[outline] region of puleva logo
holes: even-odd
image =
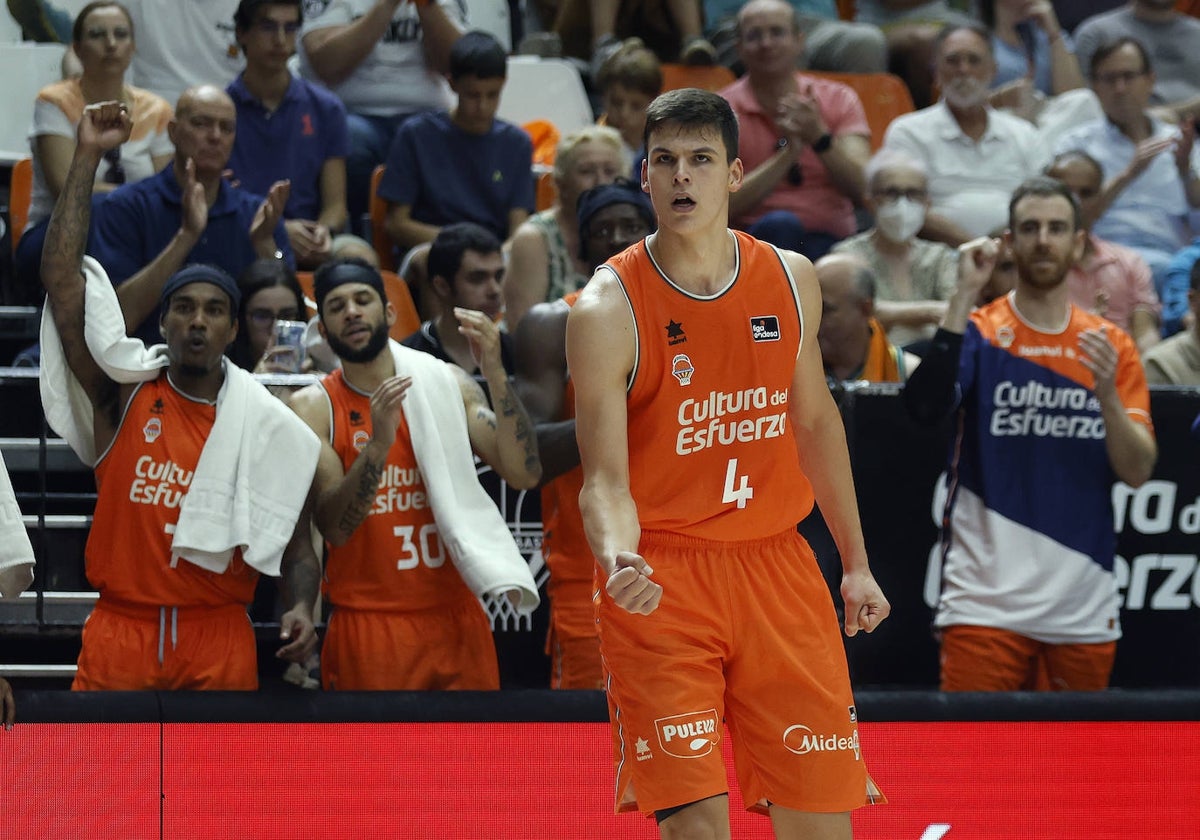
[[[719,721],[715,708],[703,711],[693,712],[661,718],[655,721],[659,744],[666,754],[679,758],[697,758],[707,755],[720,740]]]
[[[690,385],[694,369],[690,359],[686,354],[678,354],[673,358],[672,365],[672,373],[678,380],[682,387]]]

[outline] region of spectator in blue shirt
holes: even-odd
[[[412,117],[400,127],[393,142],[378,193],[389,203],[385,229],[403,251],[433,240],[443,226],[469,220],[489,230],[501,240],[507,240],[534,208],[531,140],[522,128],[495,117],[506,77],[507,57],[503,47],[488,33],[472,31],[460,38],[450,50],[450,85],[459,100],[450,112],[428,113]]]
[[[253,193],[266,194],[274,181],[290,180],[290,196],[284,209],[285,227],[299,268],[312,270],[330,257],[332,239],[346,224],[346,161],[348,138],[345,108],[337,97],[322,87],[292,76],[288,67],[301,23],[301,0],[241,0],[234,18],[238,43],[246,57],[246,68],[226,89],[237,109],[237,132],[229,165],[241,186]]]
[[[173,163],[157,175],[117,189],[95,209],[90,253],[103,265],[116,288],[128,332],[153,343],[158,341],[158,302],[164,281],[184,265],[198,262],[216,265],[235,277],[257,257],[276,257],[294,263],[282,219],[290,188],[286,180],[272,184],[265,198],[226,183],[222,175],[228,164],[236,130],[236,111],[230,97],[217,86],[204,85],[187,90],[180,98],[167,131],[176,149]]]

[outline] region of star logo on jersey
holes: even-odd
[[[653,758],[647,739],[638,737],[636,740],[635,746],[636,752],[636,759],[639,761],[643,761]]]
[[[750,318],[751,333],[753,341],[758,342],[779,341],[781,337],[778,317],[773,315],[755,316]]]
[[[672,361],[672,375],[676,377],[682,387],[690,385],[694,369],[690,359],[686,354],[677,354]]]
[[[999,346],[1006,349],[1012,346],[1015,340],[1015,334],[1012,328],[1007,326],[1001,326],[996,333],[996,341]]]
[[[162,430],[162,422],[160,418],[156,417],[150,417],[142,429],[145,442],[150,445],[155,442],[161,434]]]
[[[672,319],[665,328],[667,335],[669,345],[675,345],[686,342],[687,340],[681,323],[676,322]]]
[[[502,171],[498,169],[492,173],[492,181],[495,183],[502,183],[504,179]]]
[[[361,426],[364,422],[363,416],[356,410],[351,410],[349,413],[349,421],[352,426]]]
[[[164,404],[161,398],[156,398],[149,410],[150,413],[160,415],[164,413]]]

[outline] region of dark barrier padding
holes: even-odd
[[[910,422],[897,396],[898,386],[876,385],[839,389],[867,547],[874,572],[894,608],[890,618],[874,633],[845,640],[854,685],[879,688],[927,689],[937,684],[937,646],[931,629],[938,579],[931,572],[931,557],[937,558],[939,504],[934,500],[938,476],[945,467],[952,424],[931,430]],[[1200,687],[1200,446],[1189,430],[1200,409],[1200,389],[1153,389],[1152,412],[1161,455],[1152,480],[1136,491],[1119,484],[1112,491],[1117,515],[1118,558],[1116,564],[1124,637],[1118,644],[1112,686],[1124,689]],[[548,610],[545,599],[531,620],[493,611],[502,684],[505,689],[539,689],[548,684],[550,666],[544,650]],[[498,504],[540,585],[548,575],[542,557],[539,494],[502,487],[488,470],[481,479]],[[0,663],[73,661],[47,649],[47,631],[55,628],[49,614],[35,623],[7,623],[0,609]],[[78,549],[68,549],[65,536],[47,547],[51,557],[39,569],[35,589],[82,579]],[[269,600],[253,615],[260,623],[260,669],[263,685],[278,681],[273,600]],[[800,528],[813,544],[834,594],[840,583],[840,563],[818,513]],[[6,378],[0,378],[21,406],[36,402],[33,378]],[[39,475],[27,471],[13,479],[32,493]],[[61,470],[48,476],[58,482],[82,477]],[[37,512],[23,496],[25,513]],[[18,688],[57,687],[53,682]],[[32,434],[40,432],[40,416]]]
[[[523,690],[492,692],[300,692],[267,694],[250,692],[106,692],[16,691],[20,723],[385,723],[475,722],[479,723],[602,722],[608,719],[602,691]],[[1160,691],[1111,691],[1090,693],[974,693],[946,694],[933,691],[859,691],[854,698],[860,720],[868,722],[982,721],[1200,721],[1200,689]]]

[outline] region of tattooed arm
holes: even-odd
[[[501,359],[498,327],[481,313],[456,307],[455,314],[461,325],[460,329],[468,338],[491,393],[491,406],[477,383],[459,367],[451,366],[459,382],[467,417],[469,436],[475,452],[512,486],[519,489],[533,488],[538,484],[542,471],[533,423],[504,370]]]
[[[314,481],[316,485],[315,521],[324,538],[335,546],[345,543],[370,512],[377,492],[379,481],[395,438],[401,415],[401,401],[411,382],[411,377],[392,377],[384,382],[373,394],[371,400],[372,436],[348,470],[343,470],[341,461],[330,444],[328,397],[321,385],[311,385],[295,393],[289,403],[293,409],[313,430],[323,442]]]
[[[44,249],[41,276],[47,292],[47,299],[69,368],[86,392],[95,410],[95,439],[97,451],[104,451],[115,434],[119,419],[120,395],[117,385],[104,374],[93,358],[84,340],[84,279],[81,268],[91,217],[91,200],[96,170],[105,152],[118,146],[129,137],[132,125],[128,111],[119,103],[110,102],[87,107],[79,124],[77,144],[62,191],[52,213],[47,232],[51,246]]]

